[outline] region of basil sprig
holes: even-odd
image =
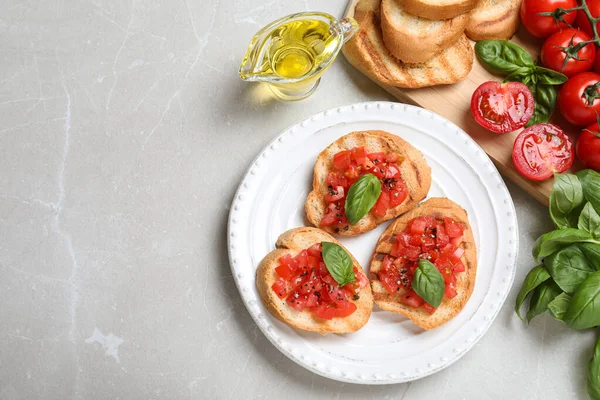
[[[586,279],[572,296],[569,306],[565,315],[564,322],[570,327],[574,329],[585,329],[595,327],[600,325],[600,271],[596,271]]]
[[[353,263],[351,258],[345,250],[340,246],[334,243],[328,242],[322,242],[322,256],[327,269],[334,279],[339,285],[340,287],[355,281],[356,279],[353,267]]]
[[[543,265],[538,265],[529,272],[517,297],[515,308],[517,315],[521,318],[520,309],[527,297],[531,294],[531,299],[527,316],[528,321],[547,310],[558,320],[563,322],[572,329],[586,329],[600,327],[600,173],[590,170],[582,170],[575,175],[569,174],[556,175],[549,206],[550,215],[558,229],[542,235],[534,244],[533,255],[537,261],[542,260]],[[587,386],[590,397],[595,400],[600,400],[600,338],[593,351],[593,357],[588,366]]]
[[[363,217],[367,214],[376,203],[381,193],[381,182],[374,174],[365,174],[358,179],[349,189],[345,204],[345,213],[347,218],[351,225],[355,225]]]
[[[441,303],[443,298],[445,287],[445,282],[442,275],[434,264],[426,260],[420,260],[414,274],[412,285],[412,289],[431,306],[437,308]]]
[[[536,65],[528,52],[513,42],[502,40],[481,40],[475,46],[476,54],[483,65],[492,71],[506,76],[505,81],[514,81],[523,83],[529,87],[535,99],[535,107],[534,114],[526,126],[548,122],[555,108],[557,96],[557,92],[554,86],[566,82],[568,78],[564,74],[545,68]]]
[[[515,311],[521,320],[523,320],[520,311],[523,303],[528,295],[544,282],[550,278],[550,275],[544,266],[540,264],[540,266],[535,267],[530,271],[526,277],[522,287],[516,298]]]
[[[593,356],[589,364],[588,368],[587,387],[588,393],[593,400],[600,400],[600,337],[595,344]]]

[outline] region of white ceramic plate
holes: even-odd
[[[365,384],[386,384],[410,381],[435,373],[456,361],[478,341],[489,327],[504,302],[514,279],[518,241],[517,226],[514,206],[504,183],[495,167],[481,148],[462,130],[442,117],[418,107],[388,102],[369,102],[342,107],[320,113],[286,130],[271,142],[252,163],[235,196],[230,213],[228,232],[229,254],[232,272],[244,303],[258,326],[270,341],[289,358],[315,373],[340,381]],[[380,310],[376,305],[368,323],[358,332],[342,335],[330,334],[325,336],[292,328],[274,318],[264,306],[255,287],[255,271],[261,259],[272,250],[279,235],[288,229],[305,225],[304,203],[311,186],[314,163],[319,152],[338,138],[354,130],[383,130],[396,134],[409,142],[423,153],[432,170],[432,186],[428,196],[445,196],[460,204],[468,213],[478,248],[478,273],[474,292],[463,311],[444,326],[426,332],[402,316]],[[354,238],[339,238],[366,270],[378,238],[388,224],[384,224],[373,231]]]

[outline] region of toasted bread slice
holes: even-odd
[[[466,36],[462,35],[457,42],[426,62],[419,64],[405,64],[391,54],[384,44],[379,20],[380,10],[380,0],[360,0],[355,9],[355,16],[360,26],[358,33],[343,46],[343,53],[352,65],[368,77],[381,84],[405,88],[417,88],[445,84],[455,83],[465,78],[473,67],[474,53],[470,43]]]
[[[368,321],[372,312],[373,300],[371,289],[368,285],[359,291],[359,300],[349,300],[357,306],[357,310],[348,317],[326,320],[314,317],[309,310],[297,311],[288,305],[285,300],[279,299],[271,287],[278,278],[275,269],[279,264],[279,258],[287,254],[293,256],[317,243],[325,241],[335,243],[343,247],[341,243],[324,231],[315,228],[303,227],[289,230],[280,235],[276,243],[276,249],[265,256],[260,263],[256,272],[256,285],[263,302],[267,308],[276,318],[293,327],[304,330],[318,332],[322,334],[333,333],[347,333],[356,331],[364,326]],[[344,248],[351,258],[355,267],[366,275],[359,263],[348,250]]]
[[[308,220],[315,226],[319,227],[327,205],[325,199],[328,189],[327,178],[328,174],[333,168],[333,158],[336,153],[343,150],[348,150],[358,146],[363,146],[370,152],[397,152],[405,158],[400,164],[401,176],[408,188],[408,196],[401,204],[388,210],[385,216],[381,217],[376,216],[372,213],[367,214],[356,225],[350,225],[348,230],[335,231],[333,226],[321,228],[331,233],[348,236],[358,235],[371,230],[383,222],[396,217],[417,206],[420,201],[426,197],[431,184],[431,170],[420,151],[399,137],[384,131],[358,131],[346,135],[335,141],[320,153],[315,164],[313,182],[313,189],[308,195],[305,207]]]
[[[477,4],[478,0],[396,0],[401,4],[406,11],[414,15],[433,20],[442,20],[456,17],[461,14],[470,12]]]
[[[370,278],[375,302],[380,308],[406,316],[419,326],[427,330],[440,326],[456,316],[464,307],[473,292],[476,278],[477,264],[476,246],[466,211],[457,204],[446,198],[432,198],[424,202],[420,206],[397,219],[388,227],[378,241],[370,266]],[[462,247],[465,251],[461,259],[465,266],[465,272],[457,274],[457,280],[456,289],[458,293],[452,300],[445,297],[435,313],[431,315],[421,307],[417,309],[402,304],[399,299],[407,291],[403,289],[393,295],[388,293],[379,280],[378,272],[381,268],[384,255],[390,252],[396,234],[405,230],[409,221],[416,217],[430,215],[436,218],[449,217],[462,224],[464,228]]]
[[[427,61],[446,48],[457,42],[463,34],[469,20],[469,14],[465,13],[451,19],[435,21],[415,16],[406,12],[396,0],[382,0],[381,7],[381,24],[383,40],[390,53],[405,63],[421,63]]]
[[[470,19],[466,27],[466,35],[471,39],[476,41],[483,40],[508,40],[514,35],[519,26],[520,21],[519,12],[521,4],[521,0],[480,0],[475,9],[470,12]]]

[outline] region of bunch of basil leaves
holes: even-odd
[[[483,65],[488,69],[506,76],[505,81],[521,82],[529,87],[535,99],[535,109],[532,117],[526,126],[548,122],[555,108],[557,97],[557,90],[554,86],[564,84],[569,79],[564,74],[536,65],[528,52],[516,44],[506,40],[481,40],[475,46],[476,54]]]
[[[570,174],[555,175],[555,182],[550,196],[549,211],[556,229],[539,237],[533,247],[533,258],[540,264],[532,269],[526,277],[516,300],[515,311],[522,320],[521,308],[527,297],[531,295],[528,311],[526,317],[528,321],[547,310],[557,319],[574,329],[586,329],[600,326],[600,173],[590,170],[583,170],[574,175]],[[588,371],[588,392],[593,400],[600,400],[600,340],[598,340]]]

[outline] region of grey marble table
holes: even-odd
[[[346,4],[343,0],[278,2],[224,0],[122,1],[110,0],[58,1],[4,0],[0,6],[0,285],[0,399],[278,399],[282,398],[401,399],[585,399],[584,367],[594,341],[592,333],[573,333],[547,315],[526,326],[512,312],[516,292],[532,262],[529,255],[533,239],[551,227],[546,210],[514,185],[509,185],[519,215],[520,247],[517,283],[489,332],[461,361],[430,377],[408,384],[373,387],[342,384],[312,374],[287,359],[264,338],[242,304],[231,275],[226,252],[226,220],[234,191],[254,155],[282,129],[316,112],[354,102],[392,99],[340,58],[328,72],[316,94],[303,102],[283,103],[257,93],[256,86],[238,80],[237,69],[250,37],[259,27],[284,14],[311,9],[341,15]]]

